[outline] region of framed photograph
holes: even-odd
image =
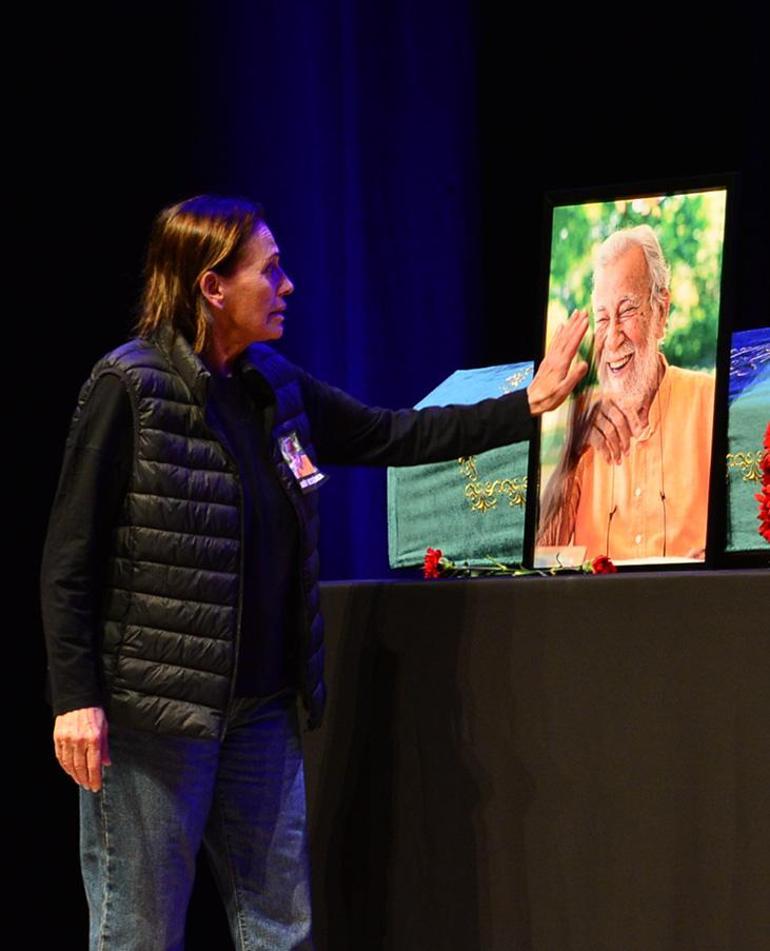
[[[588,372],[562,407],[542,417],[536,449],[531,455],[528,539],[531,563],[538,567],[581,564],[607,556],[617,565],[639,566],[705,563],[709,543],[709,512],[714,510],[714,458],[725,458],[721,408],[726,375],[725,264],[726,237],[731,198],[731,179],[716,181],[645,187],[619,186],[603,193],[547,197],[550,240],[544,334],[544,353],[557,327],[578,311],[588,311],[589,328],[578,356],[588,364]]]

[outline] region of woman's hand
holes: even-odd
[[[588,310],[575,310],[567,322],[558,329],[527,391],[531,415],[538,415],[556,408],[561,404],[588,370],[587,362],[581,360],[572,368],[570,367],[588,327]]]
[[[98,792],[102,784],[102,766],[111,765],[108,744],[108,725],[104,710],[100,707],[88,707],[67,712],[56,717],[53,736],[57,760],[68,775],[82,787],[93,792]]]

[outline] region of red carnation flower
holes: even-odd
[[[602,574],[617,573],[617,568],[608,556],[597,556],[591,563],[591,571],[595,574]]]
[[[759,503],[758,519],[760,520],[759,532],[766,541],[770,542],[770,424],[768,424],[764,439],[764,453],[761,461],[762,477],[762,491],[754,497]]]
[[[428,547],[424,557],[423,574],[426,579],[436,578],[440,577],[442,568],[441,561],[443,554],[441,550]]]

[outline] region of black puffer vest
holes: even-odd
[[[183,337],[164,330],[151,341],[135,339],[100,359],[81,392],[77,415],[97,377],[111,372],[124,379],[131,397],[134,422],[134,461],[126,499],[113,539],[104,592],[102,657],[109,718],[114,723],[155,732],[206,738],[221,737],[225,711],[232,693],[240,632],[241,572],[241,489],[236,464],[204,421],[209,373]],[[325,695],[323,679],[323,622],[319,611],[317,494],[302,494],[279,451],[278,438],[294,431],[311,459],[315,459],[296,369],[267,346],[254,344],[244,355],[240,368],[247,386],[275,398],[266,415],[272,434],[272,458],[281,482],[294,507],[300,526],[300,586],[304,600],[297,680],[313,728],[321,722]]]

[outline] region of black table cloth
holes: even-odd
[[[770,946],[770,577],[766,572],[694,572],[461,581],[326,584],[322,595],[328,630],[329,715],[322,731],[305,736],[318,947],[330,949],[600,951],[766,951]]]

